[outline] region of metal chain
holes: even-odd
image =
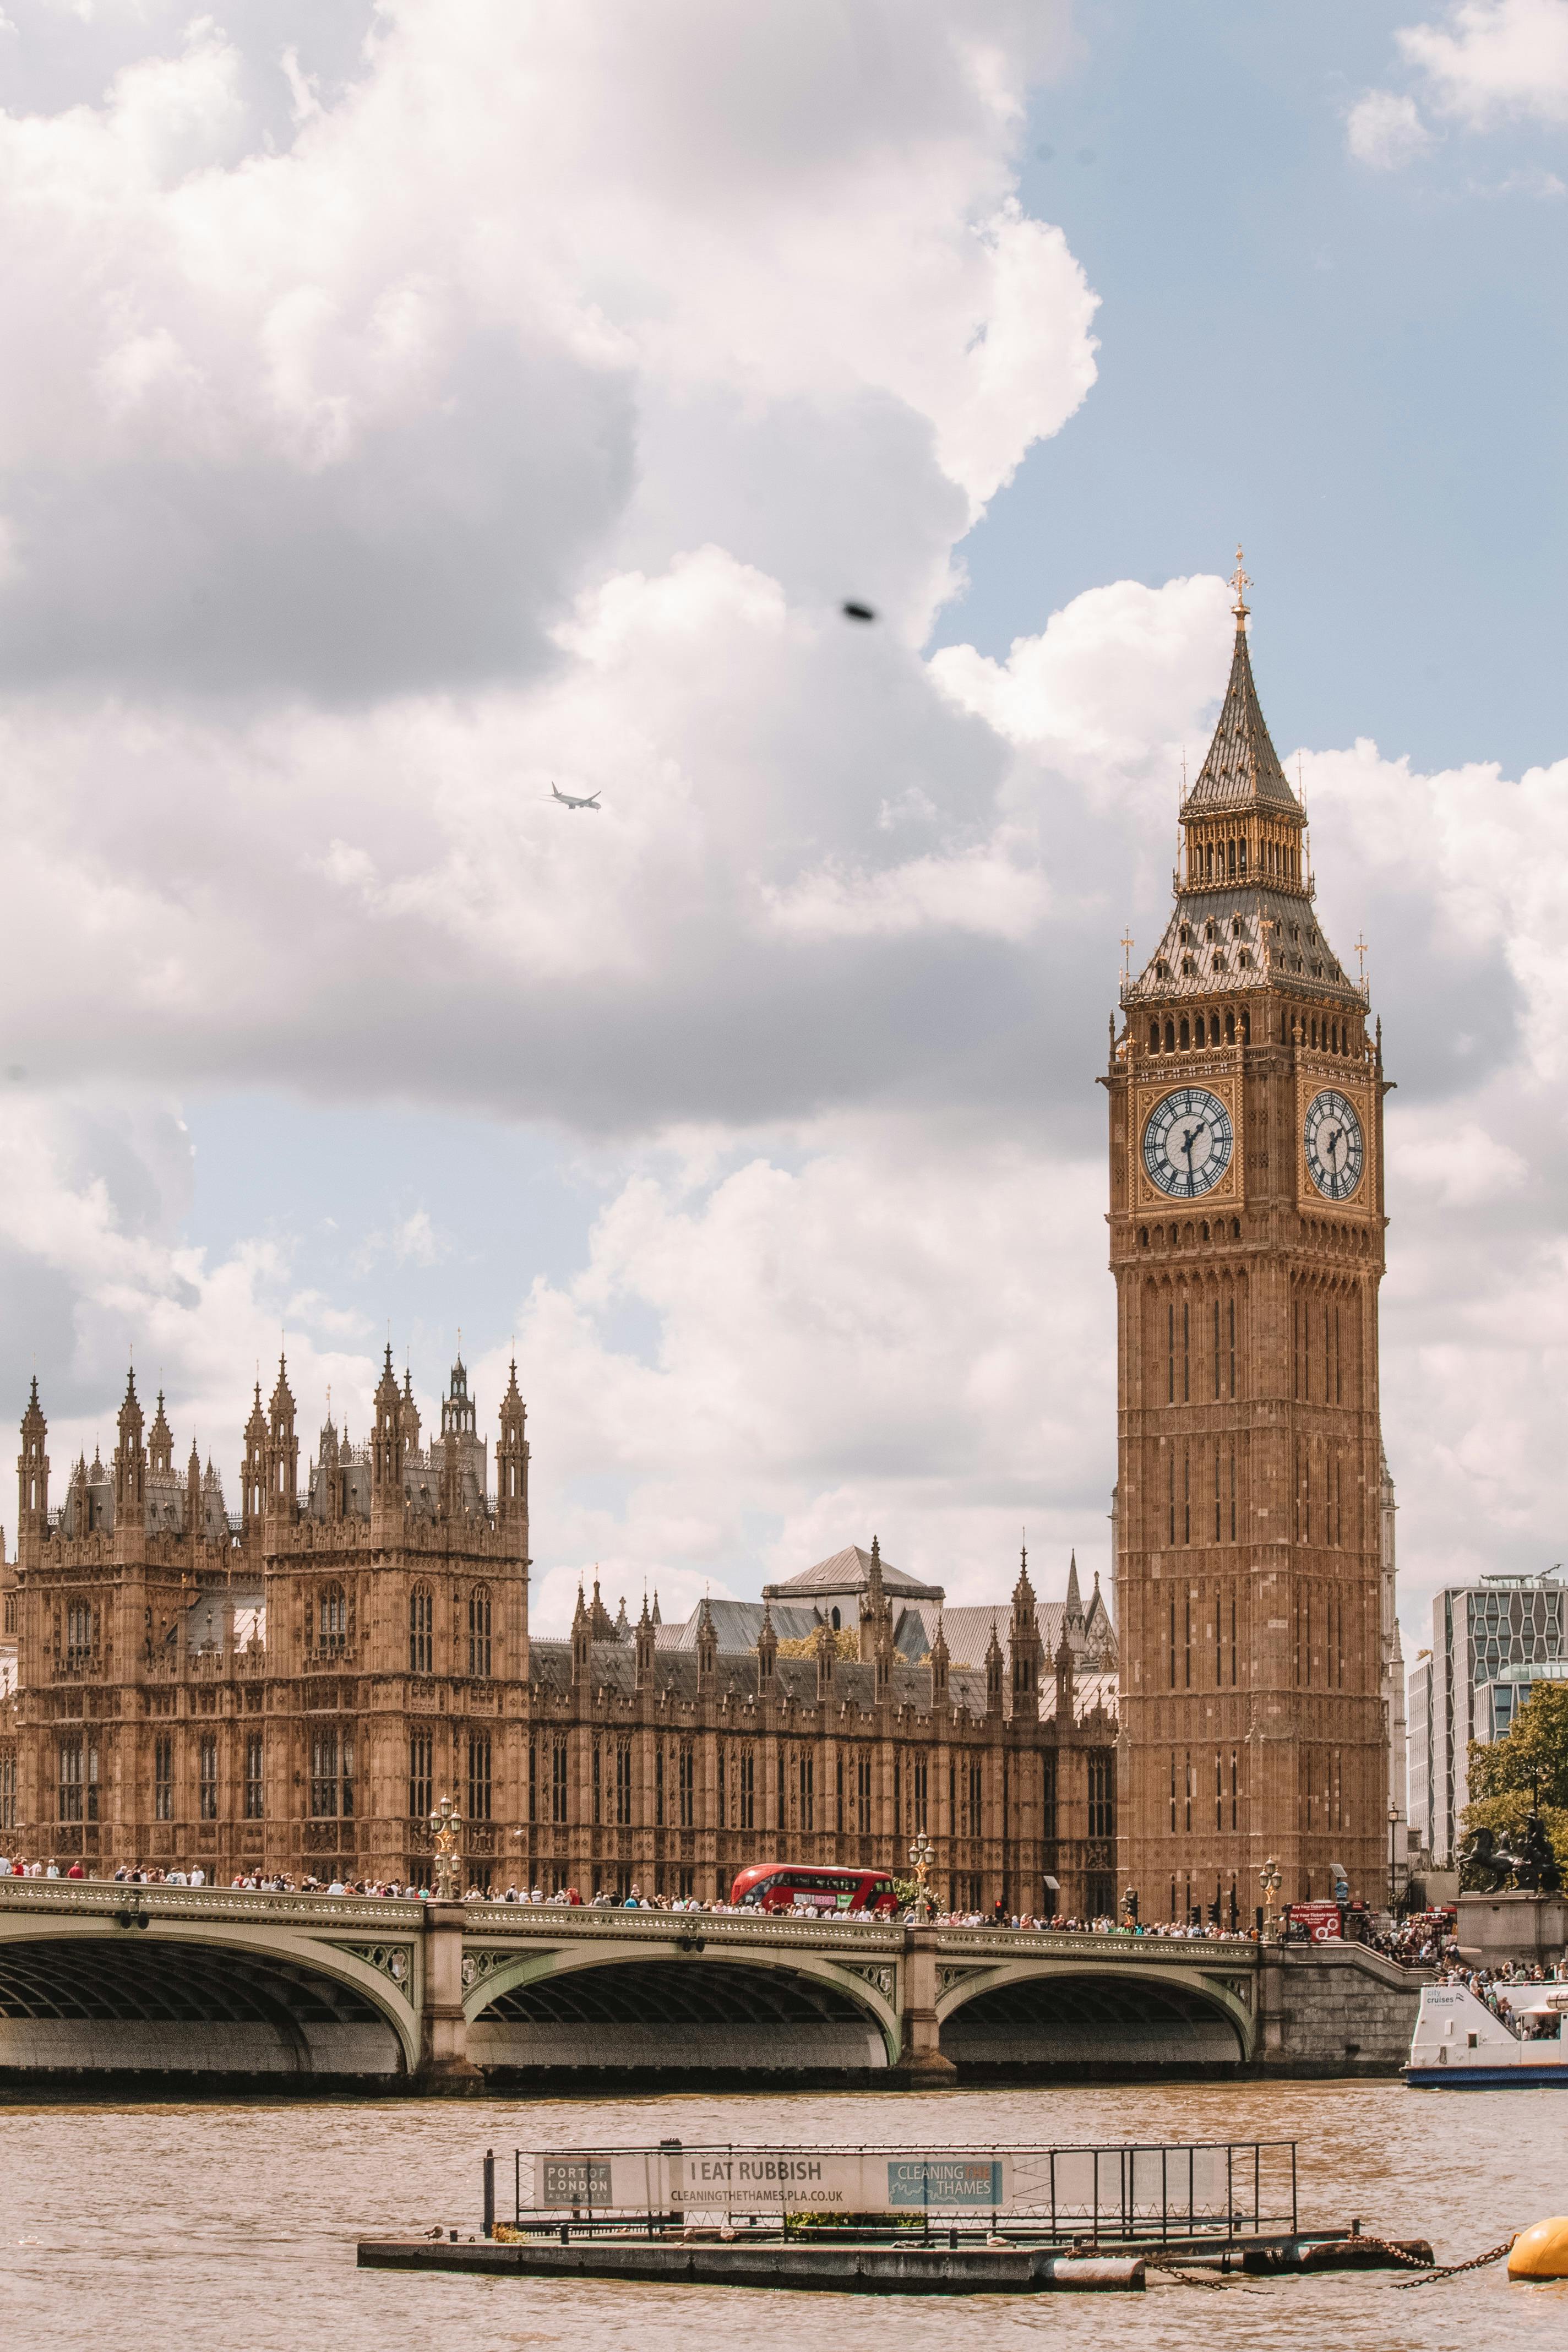
[[[1142,2256],[1146,2267],[1157,2269],[1172,2277],[1174,2282],[1212,2291],[1226,2292],[1226,2280],[1193,2273],[1183,2266],[1183,2258],[1175,2255],[1163,2255],[1151,2252]]]
[[[1515,2232],[1494,2248],[1465,2262],[1447,2266],[1436,2266],[1425,2270],[1421,2277],[1396,2283],[1400,2291],[1429,2283],[1434,2279],[1447,2278],[1486,2266],[1506,2256],[1510,2251],[1519,2233]]]
[[[1362,2232],[1331,2249],[1336,2252],[1370,2247],[1384,2252],[1395,2263],[1421,2272],[1421,2276],[1394,2283],[1401,2291],[1477,2270],[1502,2259],[1511,2249],[1518,2232],[1485,2252],[1457,2264],[1439,2266],[1428,2263],[1394,2242]],[[1196,2274],[1183,2267],[1183,2257],[1148,2253],[1143,2258],[1147,2267],[1163,2272],[1178,2283],[1224,2292],[1226,2284],[1224,2280]]]

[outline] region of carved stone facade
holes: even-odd
[[[216,1475],[195,1457],[180,1476],[161,1399],[150,1431],[130,1381],[111,1467],[78,1463],[61,1508],[50,1510],[46,1425],[35,1387],[22,1426],[16,1569],[16,1693],[0,1703],[0,1849],[111,1870],[117,1863],[430,1884],[430,1810],[449,1796],[462,1813],[465,1878],[481,1885],[725,1895],[738,1869],[761,1860],[837,1862],[901,1874],[917,1829],[935,1840],[936,1890],[959,1906],[1086,1915],[1114,1904],[1114,1636],[1098,1592],[1085,1612],[1073,1573],[1066,1610],[1037,1604],[1025,1566],[1008,1608],[954,1612],[974,1660],[951,1654],[936,1588],[916,1586],[852,1549],[778,1591],[780,1616],[811,1630],[781,1645],[772,1603],[715,1605],[758,1622],[746,1646],[723,1645],[706,1602],[689,1631],[611,1620],[595,1587],[564,1642],[530,1638],[528,1446],[515,1370],[500,1406],[493,1492],[463,1365],[454,1367],[439,1438],[425,1450],[409,1381],[399,1387],[387,1353],[369,1444],[355,1445],[328,1420],[304,1475],[286,1370],[245,1428],[240,1513],[230,1518]],[[1047,1612],[1060,1630],[1053,1660],[1041,1635]]]
[[[1116,1589],[1121,1652],[1121,1868],[1151,1917],[1215,1903],[1250,1917],[1264,1861],[1278,1857],[1284,1901],[1331,1895],[1336,1865],[1374,1902],[1386,1885],[1390,1751],[1384,1689],[1384,1487],[1378,1396],[1378,1289],[1384,1269],[1383,1066],[1363,986],[1346,977],[1315,914],[1304,812],[1282,772],[1256,698],[1238,572],[1237,628],[1229,686],[1213,744],[1182,809],[1184,856],[1165,936],[1141,975],[1124,983],[1109,1068],[1111,1265],[1118,1288],[1119,1431]]]

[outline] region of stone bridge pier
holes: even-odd
[[[1023,2077],[1054,2080],[1395,2072],[1407,2048],[1422,1977],[1358,1947],[1293,1948],[838,1921],[259,1893],[33,1880],[0,1882],[0,2091],[135,2089],[346,2088],[444,2096],[543,2084],[561,2091],[634,2078],[811,2079],[903,2087]]]

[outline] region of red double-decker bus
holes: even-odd
[[[824,1914],[866,1910],[889,1916],[900,1907],[891,1878],[877,1871],[824,1865],[759,1864],[741,1871],[732,1884],[731,1905],[774,1913],[803,1906]]]

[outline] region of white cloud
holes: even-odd
[[[1395,37],[1405,58],[1425,75],[1433,107],[1473,128],[1486,128],[1513,118],[1534,117],[1551,122],[1568,121],[1568,0],[1458,0],[1440,23],[1425,23],[1401,30]]]
[[[1124,924],[1163,921],[1182,759],[1199,760],[1230,651],[1221,582],[1108,583],[993,660],[964,646],[920,656],[972,514],[1093,383],[1093,295],[1058,231],[1017,211],[1015,163],[1026,90],[1065,34],[1066,8],[1016,5],[822,6],[399,2],[361,16],[335,60],[310,47],[324,12],[276,6],[267,49],[150,3],[85,25],[72,88],[0,119],[0,303],[28,364],[0,382],[0,814],[7,845],[0,1066],[24,1067],[0,1147],[0,1335],[14,1391],[37,1344],[62,1449],[108,1424],[130,1340],[224,1459],[284,1322],[306,1427],[331,1394],[363,1429],[380,1323],[301,1275],[288,1231],[205,1254],[184,1237],[190,1168],[166,1089],[275,1085],[317,1099],[457,1104],[597,1137],[611,1200],[577,1276],[513,1286],[533,1417],[543,1622],[585,1566],[680,1593],[794,1567],[874,1528],[894,1558],[973,1592],[1009,1578],[1016,1534],[1102,1559],[1114,1431],[1095,1068]],[[1563,1508],[1552,1403],[1568,1288],[1561,1088],[1568,1062],[1563,764],[1510,782],[1484,763],[1428,777],[1366,743],[1306,759],[1325,919],[1341,956],[1364,923],[1394,1076],[1384,1406],[1411,1590],[1476,1559],[1556,1557]],[[1428,120],[1556,109],[1556,7],[1463,7],[1405,40]],[[373,1216],[386,1277],[437,1257],[461,1213],[411,1192]],[[1408,147],[1418,102],[1373,92],[1363,160]],[[550,781],[604,796],[591,819],[548,804]],[[884,614],[872,630],[838,620],[851,593]]]
[[[1366,93],[1351,110],[1347,119],[1347,143],[1352,158],[1377,170],[1398,170],[1414,161],[1432,144],[1432,139],[1412,97],[1382,89]]]

